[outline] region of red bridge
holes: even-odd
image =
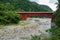
[[[19,15],[20,13],[20,18],[25,19],[29,18],[33,16],[42,16],[50,18],[52,18],[52,16],[53,12],[18,12]]]

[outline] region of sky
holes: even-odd
[[[54,11],[56,11],[57,7],[56,9],[57,5],[58,4],[54,4],[58,1],[56,0],[29,0],[32,1],[37,2],[39,4],[47,5],[48,6]]]

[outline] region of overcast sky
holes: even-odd
[[[57,9],[57,7],[56,9],[57,4],[54,4],[58,1],[56,0],[31,0],[29,1],[34,1],[38,3],[39,4],[47,5],[54,11]]]

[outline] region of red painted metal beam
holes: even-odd
[[[52,16],[53,12],[18,12],[18,14],[22,15],[20,17],[23,19],[25,19],[31,16],[41,16],[39,15],[44,16],[51,18],[54,16]]]

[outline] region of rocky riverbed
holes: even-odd
[[[23,23],[21,20],[20,25],[16,26],[4,26],[4,28],[2,29],[0,29],[0,40],[30,40],[31,39],[31,35],[38,35],[45,36],[49,34],[50,33],[45,32],[46,28],[45,26],[44,29],[42,25],[40,25],[40,22],[35,22],[39,20],[32,21],[28,20],[27,21],[23,21]],[[25,25],[24,26],[24,24],[25,24]]]

